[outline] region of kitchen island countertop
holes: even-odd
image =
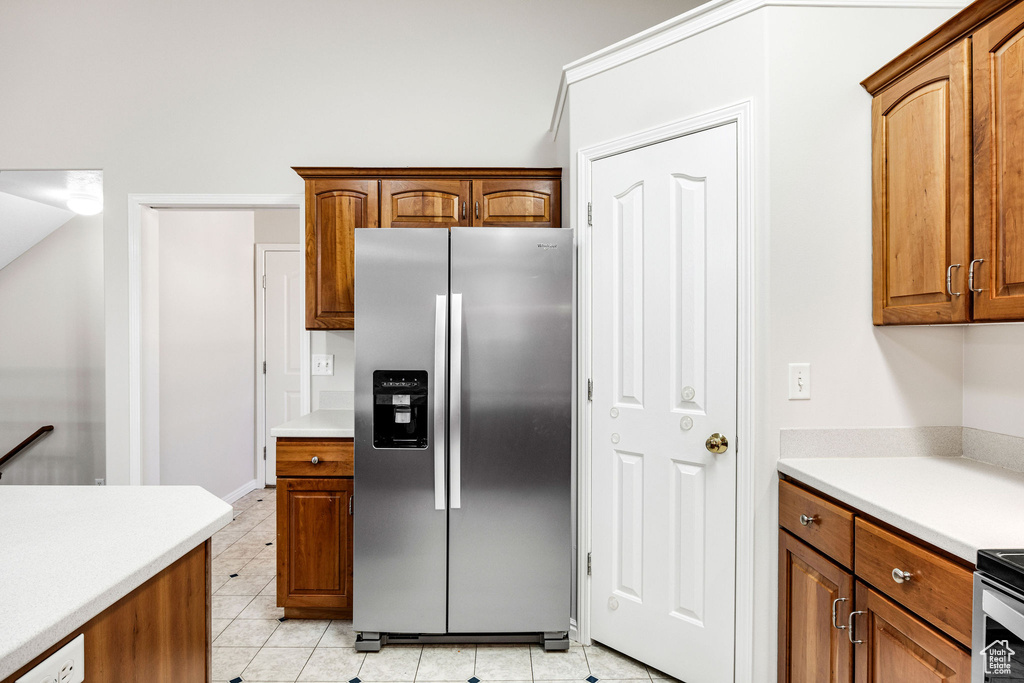
[[[331,410],[321,409],[272,428],[270,432],[271,436],[278,437],[305,438],[354,438],[354,415],[352,410]]]
[[[7,677],[212,536],[232,520],[232,507],[198,486],[3,486],[0,490],[0,630],[0,680]]]
[[[1024,548],[1024,474],[962,457],[880,457],[876,458],[809,457],[805,458],[785,458],[778,461],[778,471],[965,560],[975,564],[978,549]]]

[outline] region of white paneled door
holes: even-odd
[[[265,374],[265,418],[264,422],[266,451],[266,485],[274,485],[276,481],[276,440],[268,434],[271,428],[301,416],[301,341],[304,317],[304,276],[302,255],[297,246],[294,250],[266,250],[265,255],[265,302],[264,329],[266,369]]]
[[[593,329],[591,634],[594,639],[687,682],[722,683],[733,680],[735,573],[735,443],[722,453],[710,452],[705,441],[714,433],[733,439],[736,429],[737,282],[737,159],[736,124],[728,124],[598,160],[592,164],[592,313]]]

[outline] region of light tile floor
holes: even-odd
[[[598,680],[604,683],[630,683],[675,680],[636,661],[600,645],[584,647],[574,643],[568,652],[546,653],[537,645],[440,645],[434,646],[388,645],[380,653],[359,653],[353,647],[355,635],[349,620],[283,620],[283,609],[276,607],[276,500],[273,488],[252,492],[235,503],[235,519],[213,537],[212,583],[213,595],[213,683],[238,681],[341,683],[356,680],[368,682],[460,682],[471,681],[513,683]]]

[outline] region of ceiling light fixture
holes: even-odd
[[[67,201],[67,205],[68,209],[80,215],[90,216],[95,215],[101,212],[103,208],[102,198],[90,195],[82,194],[72,194]]]

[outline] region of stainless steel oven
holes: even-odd
[[[1024,683],[1024,550],[980,550],[978,556],[977,571],[974,578],[972,656],[972,683]]]

